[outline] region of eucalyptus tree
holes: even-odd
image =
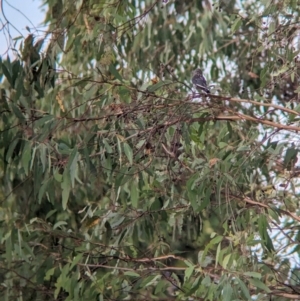
[[[299,54],[298,28],[299,8],[297,1],[222,1],[214,3],[207,1],[77,1],[45,0],[47,32],[43,34],[34,28],[13,50],[15,56],[1,59],[1,206],[1,260],[0,264],[1,294],[8,300],[248,300],[284,300],[299,299],[299,209],[298,186],[299,168],[297,164],[299,132],[298,78]],[[210,93],[203,93],[193,87],[191,77],[197,67],[203,70]]]

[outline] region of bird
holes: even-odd
[[[207,83],[205,77],[204,77],[201,69],[197,68],[197,69],[193,71],[193,75],[192,80],[193,85],[194,85],[198,92],[200,92],[204,91],[206,93],[210,93],[210,91],[207,86]]]

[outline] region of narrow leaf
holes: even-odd
[[[131,165],[133,162],[133,153],[131,147],[126,143],[123,144],[125,154],[127,157]]]
[[[272,292],[271,291],[264,283],[259,280],[255,278],[251,278],[247,280],[249,280],[249,281],[253,286],[261,289],[268,293]]]

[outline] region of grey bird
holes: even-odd
[[[206,93],[210,93],[210,91],[207,86],[207,83],[205,77],[204,77],[201,69],[197,68],[197,69],[193,71],[193,75],[192,80],[193,85],[194,85],[198,92],[200,92],[204,91]]]

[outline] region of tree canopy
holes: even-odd
[[[299,183],[300,167],[297,161],[299,149],[299,85],[300,67],[299,20],[300,4],[295,0],[240,1],[236,0],[211,1],[97,0],[82,1],[44,0],[46,31],[28,27],[28,36],[10,37],[8,48],[14,53],[0,59],[0,99],[1,103],[0,162],[0,293],[4,300],[266,300],[300,300],[300,250]],[[191,76],[195,68],[202,68],[212,94],[201,93],[192,87]],[[8,32],[14,21],[5,17],[5,2],[1,2],[3,12],[2,29]]]

